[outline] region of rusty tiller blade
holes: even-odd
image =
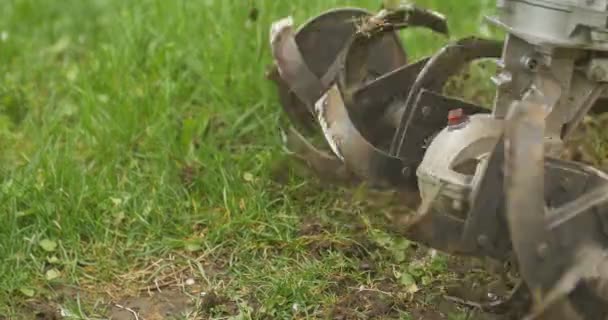
[[[297,57],[292,56],[291,59],[300,59],[293,62],[297,64],[306,66],[316,77],[320,81],[326,85],[332,80],[336,68],[331,66],[337,65],[337,58],[344,46],[344,42],[348,40],[356,31],[356,25],[355,21],[369,14],[366,10],[354,8],[341,8],[325,12],[303,24],[297,31],[291,30],[293,40],[283,40],[292,41],[297,45]],[[315,122],[305,103],[295,94],[281,77],[275,63],[267,73],[267,78],[276,83],[280,102],[290,121],[300,130],[311,132],[315,129]]]
[[[375,186],[396,186],[402,183],[399,178],[400,167],[398,159],[388,157],[366,140],[350,122],[348,113],[337,89],[333,86],[327,95],[315,104],[315,114],[327,141],[333,152],[341,159],[345,161],[347,166],[360,177]],[[284,19],[274,24],[271,33],[271,43],[277,69],[276,78],[285,82],[287,86],[310,111],[312,100],[316,99],[333,77],[333,70],[339,70],[335,66],[344,60],[341,52],[329,67],[331,76],[324,76],[318,79],[306,65],[303,54],[299,51],[290,19]],[[358,60],[361,64],[357,69],[361,81],[373,80],[396,69],[405,64],[403,51],[395,37],[394,32],[376,31],[358,52],[365,51],[364,57]],[[392,19],[399,18],[398,25],[392,30],[411,26],[427,26],[447,33],[447,23],[437,14],[432,14],[428,11],[414,8],[400,9],[401,15],[387,16]],[[361,39],[360,25],[356,36],[351,37],[343,52],[347,55],[353,51],[352,39]],[[362,22],[364,26],[370,20],[378,17],[374,16]],[[325,119],[325,114],[331,114],[333,118]],[[392,21],[385,21],[382,25],[389,25]],[[344,152],[349,155],[343,157]],[[324,158],[320,154],[318,158]]]
[[[272,54],[275,60],[279,76],[302,102],[304,106],[312,113],[311,107],[316,100],[324,93],[325,87],[319,78],[312,72],[304,61],[304,59],[295,40],[295,32],[293,26],[293,21],[290,17],[281,20],[273,24],[270,33]]]
[[[357,175],[374,187],[404,186],[401,174],[401,160],[391,156],[373,146],[360,134],[351,121],[343,100],[342,95],[337,86],[333,86],[315,105],[315,110],[325,137],[335,154]]]
[[[363,119],[361,109],[350,110],[345,103],[344,97],[352,98],[351,90],[376,79],[365,71],[375,68],[371,64],[377,60],[369,57],[375,55],[374,48],[384,41],[384,29],[373,29],[368,25],[374,21],[372,25],[386,26],[395,22],[386,19],[399,17],[400,27],[413,26],[431,27],[443,32],[447,32],[447,25],[444,19],[437,14],[430,14],[429,11],[412,8],[400,8],[401,15],[387,16],[384,11],[380,14],[367,19],[352,40],[344,56],[344,67],[339,77],[338,84],[333,86],[315,105],[315,112],[326,139],[334,152],[360,178],[375,187],[411,187],[412,183],[408,183],[402,178],[401,171],[402,167],[400,159],[392,157],[373,144],[379,141],[369,128],[377,125],[373,119]],[[418,67],[408,68],[409,78],[413,79],[420,68],[421,63],[417,63]],[[408,89],[407,83],[400,83],[402,91]],[[392,63],[393,69],[398,70],[399,64]],[[378,109],[382,110],[383,105],[374,104]],[[391,97],[384,92],[377,92],[386,97]],[[356,105],[357,101],[350,99],[351,105]],[[353,119],[361,120],[356,125]],[[400,28],[395,26],[389,30]]]
[[[429,59],[425,58],[408,65],[396,65],[391,72],[381,74],[377,77],[369,78],[365,72],[369,67],[370,56],[375,52],[368,49],[384,39],[380,36],[385,32],[405,28],[422,27],[447,36],[448,32],[447,22],[443,16],[435,12],[405,5],[395,10],[383,10],[363,22],[345,54],[343,65],[337,82],[352,121],[357,130],[372,144],[384,150],[388,145],[396,127],[387,116],[387,110],[392,106],[400,104],[401,97],[406,95],[417,76]]]
[[[325,181],[347,185],[358,184],[362,182],[350,171],[346,167],[343,162],[334,155],[318,149],[313,145],[294,128],[289,126],[284,133],[284,143],[288,148],[288,153],[292,154],[297,158],[306,164],[309,168],[313,170]]]
[[[338,84],[352,119],[356,126],[368,140],[374,144],[380,142],[385,137],[378,137],[374,131],[386,127],[393,131],[395,126],[382,120],[388,106],[400,95],[405,95],[428,60],[428,57],[409,65],[401,65],[395,64],[393,70],[371,79],[367,77],[365,72],[369,67],[370,56],[375,53],[368,49],[383,38],[379,36],[388,31],[405,28],[422,27],[447,36],[448,32],[447,22],[443,16],[435,12],[406,5],[394,10],[382,10],[377,14],[365,20],[360,26],[356,35],[352,40],[344,57],[343,67],[338,78]]]
[[[308,21],[295,31],[290,18],[283,19],[274,23],[271,29],[271,47],[275,62],[273,68],[268,73],[269,78],[277,83],[282,106],[294,124],[313,129],[314,118],[310,108],[323,92],[331,86],[341,66],[341,57],[351,38],[356,33],[360,21],[372,14],[368,11],[356,8],[341,8],[328,11]],[[369,48],[376,53],[369,60],[370,69],[363,71],[367,74],[382,74],[390,71],[396,66],[407,64],[406,54],[398,37],[395,33],[384,33],[381,42]]]
[[[297,130],[310,133],[318,128],[312,110],[313,105],[334,81],[337,73],[341,66],[341,56],[351,38],[356,32],[360,20],[372,14],[364,10],[355,8],[342,8],[326,12],[304,24],[297,32],[294,31],[291,19],[283,19],[273,24],[271,32],[271,46],[275,62],[274,66],[267,76],[277,84],[282,106],[294,127],[288,130],[292,138],[287,140],[289,148],[300,150],[310,158],[306,162],[319,174],[325,173],[339,161],[335,156],[330,157],[307,141]],[[382,41],[368,48],[375,53],[370,56],[369,68],[363,72],[374,75],[385,73],[407,62],[405,52],[397,35],[392,32],[382,34]],[[344,178],[336,176],[338,180]]]

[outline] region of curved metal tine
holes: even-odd
[[[376,41],[379,33],[410,27],[423,27],[448,36],[448,26],[446,20],[440,13],[407,5],[394,10],[382,10],[377,14],[368,18],[360,27],[350,46],[346,58],[344,70],[348,73],[340,82],[346,104],[350,107],[354,104],[357,109],[352,111],[362,119],[373,121],[369,118],[378,119],[384,112],[390,100],[399,94],[406,94],[429,58],[424,58],[412,64],[402,66],[369,82],[363,78],[361,70],[365,70],[369,49],[370,41]]]
[[[567,271],[565,275],[561,268],[555,266],[551,269],[547,269],[547,263],[564,263],[556,260],[555,250],[551,248],[551,237],[545,223],[544,176],[544,138],[545,120],[549,109],[545,104],[545,97],[532,87],[520,102],[512,106],[507,116],[505,151],[505,179],[507,219],[514,251],[517,257],[520,273],[533,294],[534,300],[533,312],[525,319],[575,319],[579,318],[568,300],[568,296],[582,278],[578,267],[582,266],[578,263]],[[572,255],[573,251],[559,254]],[[539,254],[543,255],[545,259],[539,259]]]
[[[576,261],[572,267],[557,281],[544,294],[541,301],[534,307],[532,311],[524,320],[543,319],[562,319],[566,320],[573,319],[581,319],[580,314],[573,310],[568,311],[568,309],[572,309],[571,297],[571,293],[576,290],[576,286],[583,280],[608,280],[608,251],[596,244],[587,244],[577,248]],[[565,316],[561,313],[564,310],[572,313],[572,315]],[[605,307],[601,312],[606,312]],[[603,307],[604,304],[599,304]]]
[[[295,40],[295,35],[292,18],[288,17],[273,23],[271,27],[270,38],[271,49],[279,75],[287,83],[289,87],[304,104],[308,107],[310,112],[313,113],[312,107],[317,100],[324,94],[325,88],[319,79],[308,67],[305,63],[297,44]]]
[[[608,201],[608,182],[606,185],[598,187],[595,189],[564,205],[551,211],[546,218],[546,222],[549,229],[552,230],[576,217],[580,214],[586,212],[593,207],[599,205]]]
[[[360,21],[373,14],[366,10],[358,8],[341,8],[327,11],[305,23],[296,35],[296,41],[301,47],[302,55],[311,58],[302,64],[310,63],[309,67],[318,77],[323,86],[327,89],[333,84],[342,66],[344,53],[356,32]],[[399,57],[406,62],[406,56],[401,46],[397,35],[393,34],[392,40],[401,51]],[[329,55],[327,49],[334,55]],[[323,54],[313,54],[321,51]],[[323,50],[318,49],[323,46]],[[324,47],[326,44],[329,48]]]
[[[528,97],[512,106],[506,120],[505,151],[505,172],[506,214],[514,250],[517,256],[523,278],[533,292],[546,289],[538,279],[545,279],[543,274],[544,270],[538,270],[536,247],[549,239],[545,224],[544,175],[544,139],[545,117],[547,113],[543,104],[537,102],[537,99],[529,99],[533,95],[537,95],[536,91],[532,90]]]
[[[303,106],[296,96],[294,96],[286,83],[280,76],[277,68],[274,65],[266,74],[266,78],[274,82],[278,89],[280,104],[291,123],[299,129],[310,133],[314,132],[316,125],[314,117],[308,110],[307,108]]]
[[[431,10],[419,8],[412,5],[403,5],[395,9],[383,9],[377,14],[371,17],[360,26],[358,33],[365,36],[371,36],[377,32],[390,31],[410,27],[424,27],[445,35],[449,35],[448,25],[444,16],[437,12]]]
[[[490,40],[472,37],[463,39],[442,49],[430,59],[418,76],[410,90],[404,107],[404,111],[397,131],[391,145],[390,154],[394,156],[400,155],[401,151],[408,148],[404,146],[406,142],[408,130],[411,126],[416,107],[415,102],[420,90],[424,88],[438,92],[442,89],[447,80],[458,72],[467,64],[477,59],[486,58],[500,58],[502,51],[503,41]]]
[[[354,8],[343,8],[328,11],[308,21],[294,34],[293,30],[284,19],[274,24],[271,33],[271,43],[273,43],[274,67],[267,75],[278,84],[283,107],[292,121],[305,129],[312,129],[314,121],[307,117],[307,113],[312,115],[310,102],[315,103],[319,97],[318,92],[327,90],[335,81],[343,63],[345,51],[349,47],[356,30],[358,21],[372,14],[366,10]],[[407,64],[406,54],[396,33],[383,33],[376,43],[371,44],[367,49],[373,51],[370,64],[367,60],[361,65],[379,69],[375,70],[362,69],[363,74],[378,72],[382,74],[392,70],[393,66],[386,62],[401,64]],[[299,70],[304,73],[299,74],[294,70]],[[323,46],[323,50],[319,51],[319,46]]]
[[[353,29],[351,34],[345,38],[341,49],[331,64],[327,69],[325,75],[321,77],[322,82],[328,86],[332,84],[341,70],[345,69],[344,65],[346,58],[352,51],[354,43],[360,44],[365,54],[361,56],[361,61],[357,61],[357,64],[360,68],[360,80],[362,80],[370,75],[374,76],[392,71],[395,67],[407,64],[407,55],[404,49],[399,35],[395,32],[385,31],[375,35],[366,41],[360,41],[363,37],[357,36],[363,22],[371,18],[373,14],[368,12],[366,15],[360,14],[349,21]],[[317,45],[314,50],[319,50]]]
[[[320,150],[315,147],[293,127],[289,127],[283,134],[284,139],[284,143],[288,151],[304,162],[320,179],[347,184],[356,184],[360,182],[346,167],[344,163],[333,155]]]
[[[364,9],[347,7],[329,10],[303,23],[297,30],[294,36],[300,54],[290,57],[294,59],[302,58],[306,61],[297,60],[292,63],[306,67],[315,74],[325,89],[335,80],[341,65],[341,60],[340,56],[356,31],[356,21],[372,14]],[[313,132],[316,127],[316,123],[312,114],[304,104],[291,90],[288,84],[281,78],[276,62],[267,73],[266,77],[276,83],[282,107],[290,119],[298,128],[307,132]],[[323,47],[322,51],[317,49]]]
[[[362,9],[346,8],[329,11],[307,22],[304,27],[295,34],[291,17],[285,18],[274,23],[271,28],[271,47],[276,66],[282,78],[292,87],[294,92],[306,103],[315,102],[320,97],[319,92],[321,88],[327,89],[335,80],[337,75],[341,68],[345,49],[349,46],[356,31],[358,19],[362,20],[364,16],[368,16],[372,14]],[[327,44],[331,44],[330,53],[331,58],[327,60],[327,54],[321,55],[322,59],[308,59],[311,64],[309,68],[301,48],[311,56],[311,52],[314,43],[314,50],[319,50],[318,44],[322,43],[323,37],[333,37],[339,37],[337,41],[326,40]],[[392,54],[391,58],[406,64],[407,59],[397,35],[392,32],[381,45],[392,45],[400,51]],[[318,34],[323,28],[332,29],[328,31],[337,32],[340,35],[328,34]],[[302,41],[302,48],[297,44]],[[297,79],[298,74],[302,79]],[[327,21],[333,22],[327,25]],[[315,23],[322,25],[317,27]]]
[[[334,85],[327,92],[315,105],[316,115],[324,133],[326,140],[338,158],[342,160],[350,170],[365,181],[369,182],[371,187],[411,187],[410,183],[402,178],[401,171],[401,160],[390,156],[370,144],[360,133],[352,123],[338,87]]]

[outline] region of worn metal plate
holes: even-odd
[[[394,137],[390,151],[391,155],[407,159],[409,147],[408,142],[408,134],[412,130],[411,126],[414,122],[414,118],[418,107],[415,103],[420,91],[424,89],[440,92],[448,79],[464,68],[469,63],[475,60],[485,58],[500,58],[503,45],[501,41],[491,40],[471,37],[462,39],[441,49],[437,54],[433,55],[418,76],[415,82],[409,92],[400,121],[400,125]]]

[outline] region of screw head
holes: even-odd
[[[489,245],[489,239],[487,235],[483,234],[482,234],[477,237],[477,242],[479,246],[483,248],[487,248]]]
[[[537,249],[537,253],[538,255],[541,259],[546,258],[549,252],[549,246],[547,243],[543,242],[539,244],[536,249]]]
[[[423,116],[423,117],[427,117],[431,115],[432,111],[432,110],[430,106],[423,106],[421,111]]]
[[[606,71],[600,66],[594,66],[591,71],[591,76],[592,80],[599,81],[601,81],[605,79],[606,77]]]
[[[463,206],[462,201],[458,200],[453,200],[452,203],[452,208],[455,210],[459,211],[463,210]]]
[[[523,63],[524,67],[530,71],[536,71],[539,65],[539,61],[535,58],[531,57],[526,57],[523,59]]]

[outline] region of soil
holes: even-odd
[[[54,303],[46,301],[28,301],[22,309],[24,314],[31,315],[33,316],[32,319],[41,320],[59,320],[64,318],[61,316],[59,308]]]
[[[402,319],[403,312],[408,312],[410,319],[447,320],[455,313],[468,315],[467,320],[498,320],[507,318],[496,315],[483,313],[474,308],[455,302],[447,297],[454,296],[465,301],[478,302],[490,302],[506,296],[512,288],[508,282],[494,276],[505,271],[503,269],[487,261],[451,257],[448,261],[448,271],[454,274],[454,278],[433,288],[426,288],[413,295],[404,294],[405,290],[394,278],[391,270],[382,270],[375,262],[373,252],[380,250],[379,246],[362,233],[366,229],[351,220],[349,226],[353,231],[355,241],[347,243],[333,243],[330,237],[323,237],[333,231],[332,223],[321,223],[317,217],[307,217],[301,221],[298,233],[301,238],[309,240],[306,244],[311,256],[320,259],[329,250],[337,250],[347,255],[351,259],[358,262],[358,271],[369,274],[380,281],[372,288],[359,287],[358,282],[349,276],[336,275],[327,291],[338,298],[336,303],[327,310],[327,319]],[[411,258],[418,259],[427,254],[428,248],[416,245]]]
[[[195,304],[193,299],[180,292],[175,290],[159,292],[151,295],[133,298],[128,298],[112,306],[110,313],[110,318],[114,320],[133,320],[137,319],[156,320],[179,318],[191,313],[195,312]]]
[[[332,289],[339,298],[337,302],[328,312],[328,318],[345,320],[358,319],[403,319],[402,313],[406,311],[412,320],[443,320],[454,319],[449,316],[456,313],[468,315],[467,320],[505,320],[505,318],[498,315],[483,313],[472,308],[468,308],[439,296],[429,302],[424,301],[427,294],[421,293],[419,297],[413,298],[402,295],[404,290],[392,281],[384,281],[379,283],[375,289],[353,288],[354,281],[342,278]]]

